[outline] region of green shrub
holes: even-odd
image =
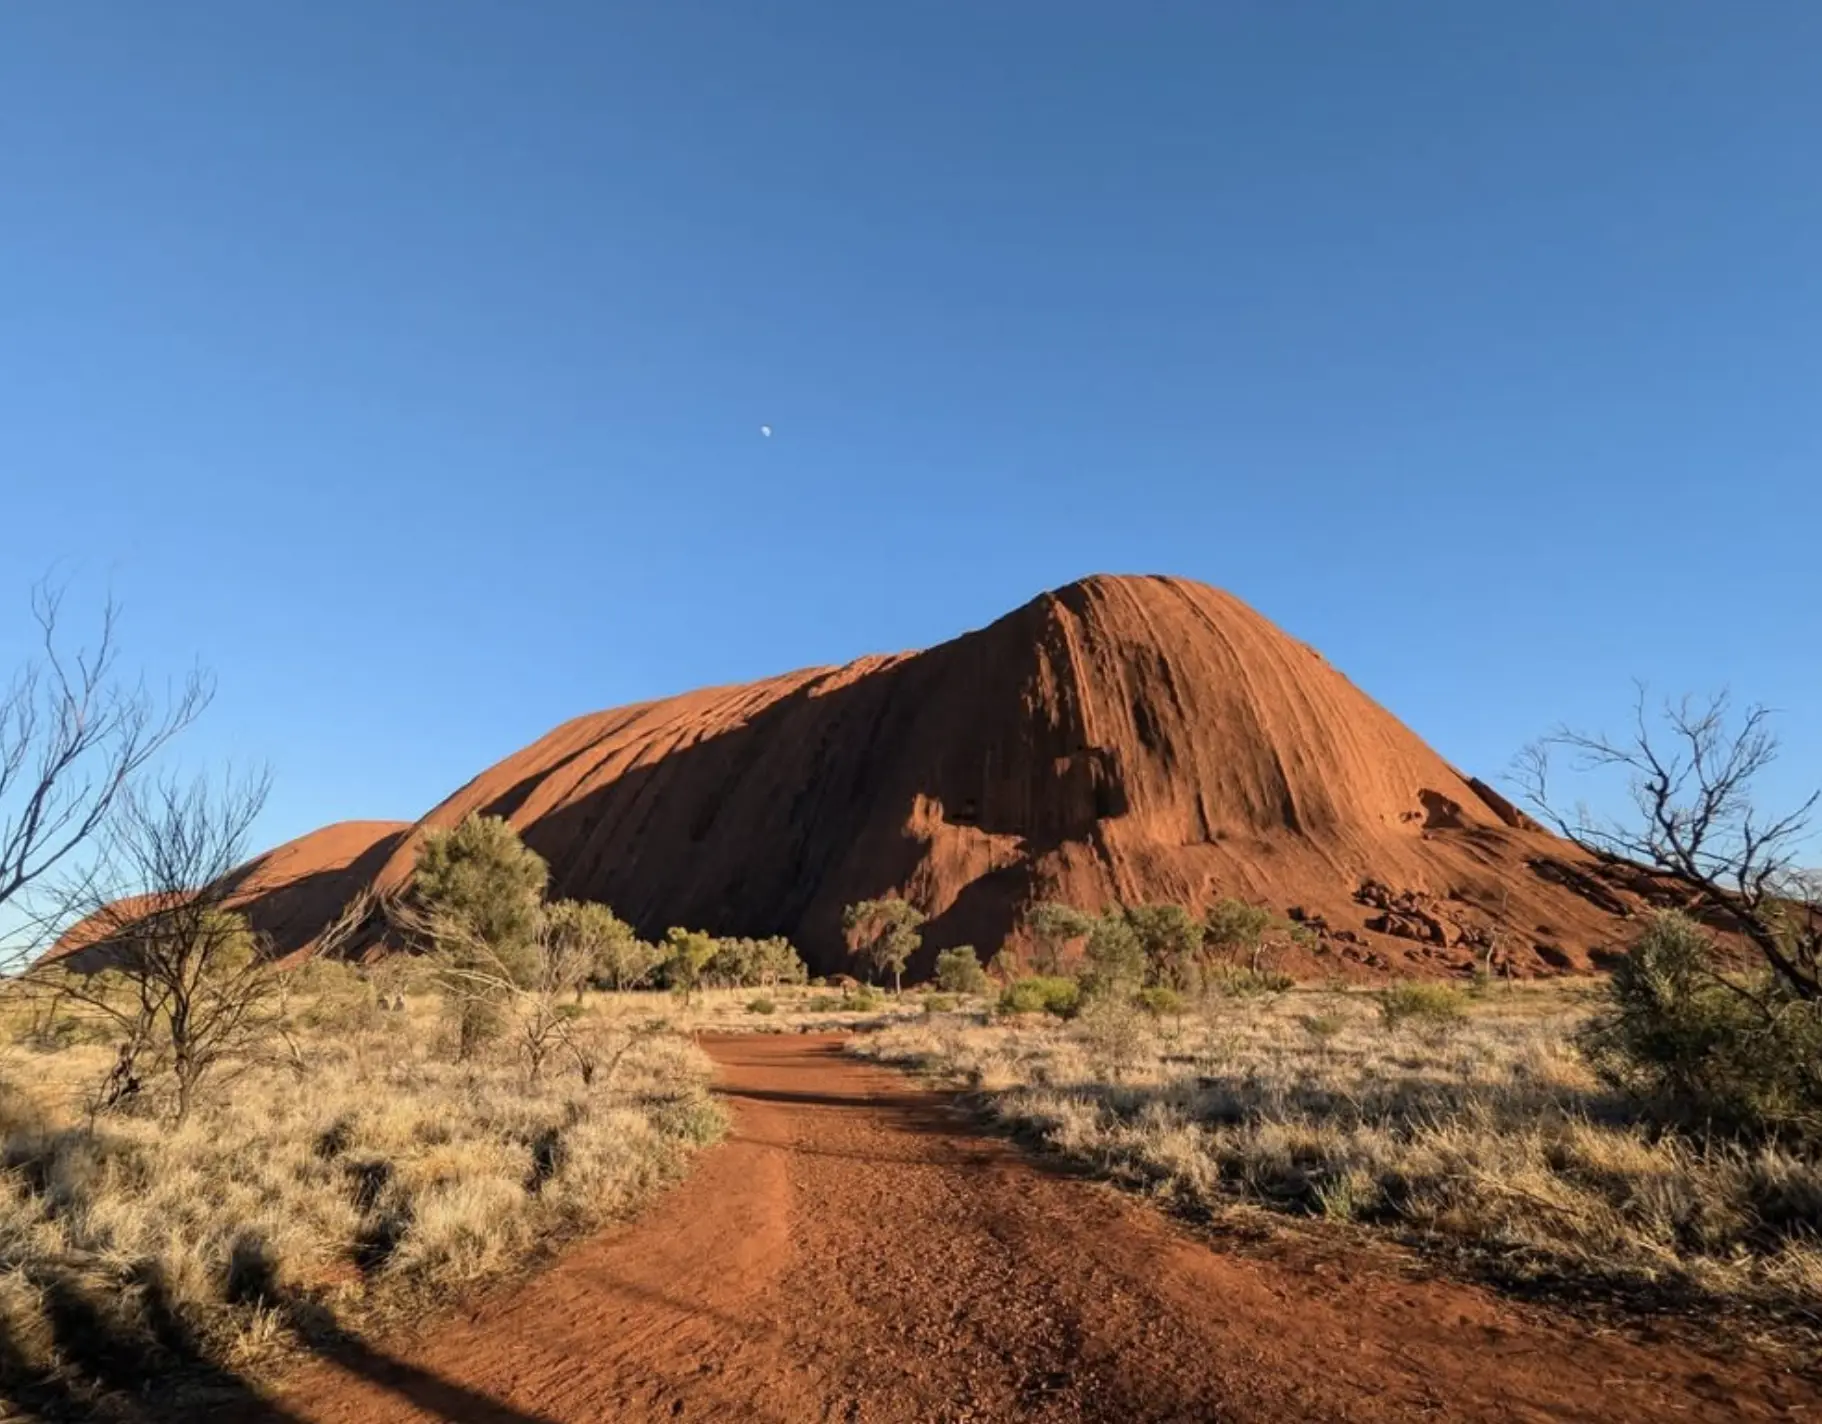
[[[987,977],[972,946],[963,945],[939,953],[936,960],[936,982],[941,990],[949,994],[972,995],[985,993],[988,986]]]
[[[1455,986],[1433,981],[1407,981],[1390,986],[1376,994],[1382,1022],[1389,1029],[1396,1029],[1407,1023],[1432,1032],[1449,1031],[1466,1019],[1467,1010],[1465,994]]]
[[[1776,1133],[1822,1140],[1822,1006],[1793,998],[1771,975],[1722,977],[1711,937],[1698,925],[1680,914],[1665,912],[1653,915],[1610,978],[1604,1002],[1579,1035],[1579,1045],[1598,1076],[1673,1123],[1757,1134]]]
[[[1083,997],[1081,987],[1074,979],[1052,976],[1037,976],[1019,980],[1005,989],[999,998],[999,1011],[1004,1014],[1045,1013],[1064,1019],[1073,1018],[1079,1011]]]
[[[776,1010],[776,1005],[771,999],[764,997],[756,997],[747,1003],[746,1008],[749,1013],[764,1015],[772,1015]]]
[[[1122,916],[1138,942],[1144,960],[1146,980],[1150,983],[1183,992],[1195,992],[1200,986],[1204,928],[1187,909],[1178,904],[1156,903],[1125,907]]]
[[[537,940],[548,873],[546,863],[526,846],[503,817],[470,816],[453,828],[432,830],[425,838],[412,875],[411,896],[422,915],[440,968],[439,985],[457,1029],[457,1056],[466,1059],[505,1030],[510,1018],[504,1007],[511,985],[527,986],[536,974]]]
[[[922,1005],[925,1012],[931,1014],[952,1012],[956,1007],[957,1001],[954,996],[938,993],[928,993],[923,996]]]
[[[1204,928],[1207,943],[1211,949],[1231,954],[1251,951],[1258,946],[1266,933],[1273,926],[1275,918],[1270,910],[1230,898],[1219,900],[1205,915]]]
[[[822,1013],[838,1011],[842,1004],[842,1000],[833,995],[824,994],[812,995],[806,1006],[809,1012]]]
[[[1079,992],[1089,998],[1126,999],[1145,981],[1147,964],[1143,942],[1124,911],[1116,906],[1093,921],[1084,948]]]
[[[1228,997],[1240,998],[1283,993],[1294,987],[1296,981],[1289,975],[1281,972],[1229,965],[1222,966],[1212,973],[1209,980],[1209,987],[1215,992]]]
[[[1183,995],[1172,987],[1156,986],[1141,990],[1135,999],[1143,1010],[1154,1018],[1169,1016],[1179,1016],[1186,1011],[1186,1001]]]
[[[884,1001],[883,994],[871,986],[862,985],[847,992],[839,1004],[840,1009],[849,1012],[869,1012],[878,1008]]]

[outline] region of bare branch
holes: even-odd
[[[1765,814],[1754,803],[1754,780],[1777,759],[1779,745],[1767,707],[1751,705],[1736,719],[1727,693],[1663,704],[1654,729],[1642,684],[1634,703],[1634,729],[1624,740],[1561,728],[1519,754],[1513,774],[1529,804],[1564,836],[1602,860],[1639,863],[1685,887],[1689,909],[1718,914],[1751,941],[1786,988],[1802,999],[1822,999],[1822,915],[1817,908],[1816,886],[1806,882],[1796,863],[1822,799],[1822,789],[1783,814]],[[1565,750],[1576,772],[1620,772],[1626,775],[1633,813],[1624,819],[1594,815],[1584,805],[1565,813],[1551,792],[1551,750]]]
[[[185,1117],[203,1080],[225,1064],[254,1052],[273,1019],[270,1007],[276,983],[265,950],[233,906],[236,872],[246,858],[246,838],[266,799],[269,778],[261,772],[222,780],[131,782],[120,790],[101,847],[100,869],[85,881],[95,898],[64,942],[65,957],[36,965],[22,980],[30,991],[61,993],[112,1021],[124,1033],[120,1057],[103,1088],[99,1107],[112,1106],[146,1079],[169,1073],[176,1087],[176,1118]]]
[[[110,598],[104,605],[93,645],[70,644],[62,630],[63,589],[43,582],[31,592],[31,614],[38,627],[39,650],[0,693],[0,904],[37,931],[37,945],[62,908],[22,904],[55,873],[93,847],[130,783],[171,740],[198,718],[213,696],[212,682],[198,670],[158,696],[141,680],[127,681],[118,676],[118,605]]]

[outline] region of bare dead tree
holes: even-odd
[[[480,1010],[502,1025],[509,1023],[532,1080],[537,1080],[554,1054],[568,1053],[585,1081],[592,1083],[601,1053],[600,1037],[582,1020],[579,1002],[571,1001],[595,971],[598,946],[586,936],[576,935],[561,917],[541,913],[529,942],[504,951],[464,916],[430,910],[403,896],[385,905],[391,927],[408,943],[422,944],[435,964],[437,983],[460,1027],[469,1023]]]
[[[21,956],[42,948],[66,905],[67,894],[37,904],[33,894],[83,860],[85,849],[93,846],[133,779],[170,740],[196,720],[212,698],[212,683],[198,671],[158,696],[142,681],[123,678],[119,671],[118,605],[105,603],[96,637],[90,645],[73,644],[63,631],[63,590],[41,582],[31,593],[31,614],[38,627],[38,650],[0,691],[0,907],[27,928],[13,953]],[[0,944],[0,968],[9,955]]]
[[[123,1033],[118,1058],[96,1104],[105,1110],[138,1093],[141,1083],[169,1074],[175,1088],[174,1120],[187,1118],[203,1080],[232,1063],[251,1064],[269,1045],[277,1022],[276,979],[263,945],[233,906],[238,870],[245,861],[247,834],[265,802],[269,779],[263,773],[243,778],[128,784],[117,793],[98,870],[83,876],[92,904],[61,944],[65,957],[33,966],[21,982],[58,993],[117,1025]]]
[[[593,972],[595,963],[594,946],[577,936],[565,933],[545,915],[537,932],[529,982],[519,985],[519,1036],[531,1079],[537,1080],[550,1053],[566,1048],[575,1053],[575,1030],[580,1008],[581,993]],[[593,1077],[591,1071],[584,1071],[585,1079]]]
[[[1755,804],[1755,779],[1778,758],[1779,745],[1767,707],[1752,705],[1736,718],[1727,694],[1663,703],[1655,729],[1643,685],[1635,698],[1633,730],[1619,738],[1560,729],[1521,752],[1514,774],[1530,804],[1564,836],[1605,862],[1644,865],[1684,888],[1687,910],[1711,914],[1740,931],[1759,951],[1784,987],[1799,1000],[1822,1001],[1822,897],[1798,864],[1822,790],[1784,813],[1766,813]],[[1563,750],[1578,773],[1619,772],[1628,778],[1633,814],[1623,819],[1598,815],[1581,803],[1567,811],[1552,797],[1551,752]]]

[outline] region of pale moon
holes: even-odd
[[[761,435],[766,438],[770,438],[774,432],[772,428],[769,424],[759,426]]]

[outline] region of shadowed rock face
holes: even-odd
[[[1053,897],[1084,907],[1167,899],[1199,908],[1227,894],[1299,913],[1322,932],[1325,950],[1302,968],[1419,969],[1466,963],[1489,932],[1520,973],[1578,968],[1616,939],[1630,894],[1599,882],[1588,860],[1464,778],[1321,658],[1232,597],[1197,583],[1167,578],[1094,577],[1041,596],[988,627],[919,653],[879,657],[582,716],[482,773],[404,834],[388,824],[316,888],[400,887],[410,874],[422,833],[477,812],[506,816],[552,867],[551,894],[605,901],[649,935],[678,923],[730,934],[789,934],[821,972],[846,968],[838,922],[845,903],[901,893],[931,914],[925,959],[947,944],[974,943],[985,955],[1013,932],[1022,906]],[[314,891],[282,917],[293,932],[317,909]]]
[[[244,914],[278,960],[302,955],[350,901],[371,884],[396,846],[414,826],[408,822],[347,821],[324,827],[254,858],[235,872],[226,904]],[[83,971],[105,968],[115,951],[95,940],[116,933],[156,907],[150,896],[118,901],[68,930],[50,954]]]

